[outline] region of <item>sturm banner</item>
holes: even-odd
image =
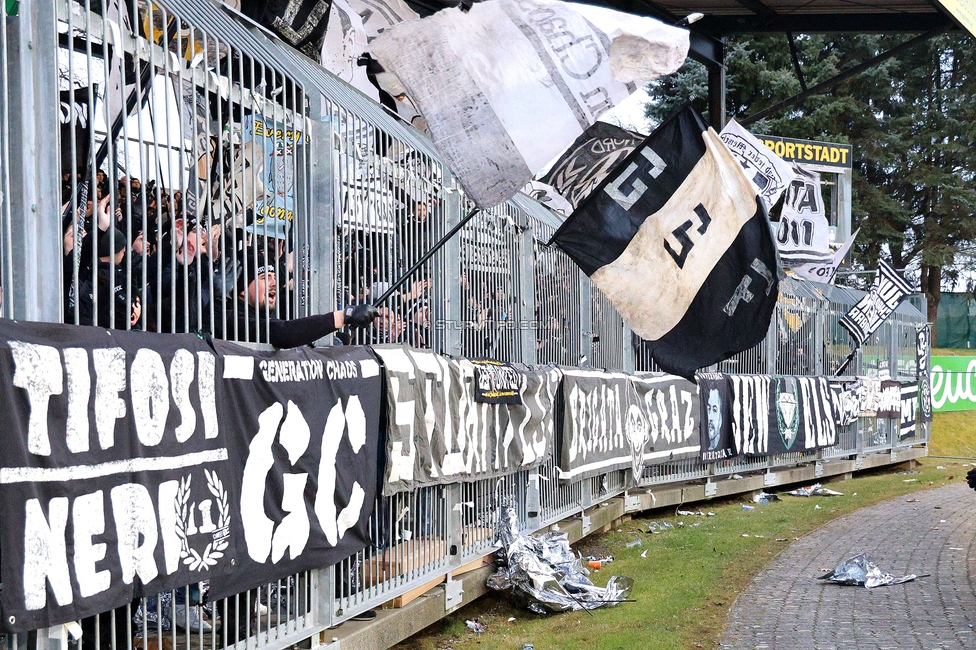
[[[212,344],[194,335],[160,335],[59,325],[0,321],[1,436],[5,445],[0,467],[3,622],[8,631],[37,629],[79,619],[126,604],[134,598],[208,579],[213,595],[233,593],[313,566],[326,567],[363,547],[375,489],[380,385],[377,362],[362,348],[343,348],[339,352],[311,350],[260,354],[229,344]],[[331,417],[337,407],[343,412],[343,423]]]
[[[476,366],[468,360],[443,357],[430,351],[397,346],[374,346],[373,350],[384,364],[388,418],[384,495],[389,495],[423,486],[496,477],[537,466],[552,455],[555,435],[555,403],[561,372],[552,367],[531,368],[514,366],[520,374],[519,404],[484,403],[476,400]]]
[[[881,380],[881,389],[877,411],[877,417],[883,419],[901,419],[901,383],[894,380]]]
[[[702,400],[703,418],[707,423],[708,436],[702,440],[702,458],[705,463],[741,456],[760,456],[810,451],[836,445],[837,421],[835,415],[843,406],[835,402],[835,394],[826,377],[772,376],[768,375],[728,375],[717,373],[702,373],[697,377],[704,396]]]
[[[902,384],[900,390],[900,415],[899,440],[903,440],[915,437],[919,403],[918,383],[910,383]]]
[[[855,423],[860,416],[862,410],[863,386],[863,381],[859,379],[852,381],[840,381],[830,380],[830,386],[834,409],[834,418],[838,426],[847,426]]]
[[[644,465],[697,455],[700,446],[698,392],[695,384],[674,376],[641,377],[619,373],[578,370],[563,370],[564,413],[559,466],[559,478],[564,481],[573,481],[621,469],[631,469],[638,479]]]
[[[701,399],[701,421],[707,426],[701,438],[701,457],[703,462],[708,463],[729,459],[738,455],[732,433],[732,391],[726,375],[719,373],[698,373],[697,378]]]

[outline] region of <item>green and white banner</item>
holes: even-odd
[[[976,410],[976,356],[932,356],[931,361],[931,372],[932,404],[934,412],[941,412],[971,410]]]

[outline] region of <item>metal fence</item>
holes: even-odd
[[[19,4],[4,0],[0,25],[0,311],[3,317],[165,332],[208,331],[232,340],[267,344],[270,319],[305,316],[376,298],[473,207],[427,140],[365,97],[234,12],[205,0],[61,0]],[[491,549],[494,511],[503,503],[514,503],[524,530],[535,530],[621,493],[631,482],[627,472],[614,472],[571,484],[560,483],[555,458],[539,468],[497,480],[432,487],[376,500],[371,521],[372,546],[330,568],[296,575],[220,602],[200,605],[206,586],[192,585],[85,620],[78,649],[287,647],[475,560]],[[478,216],[395,295],[375,327],[352,334],[350,344],[401,342],[446,354],[644,372],[658,369],[610,303],[564,253],[546,244],[561,220],[535,202],[521,196]],[[849,289],[785,281],[775,317],[763,343],[719,365],[727,373],[827,374],[844,359],[850,342],[835,322],[861,295]],[[685,460],[646,467],[639,483],[651,485],[775,468],[927,441],[924,427],[915,440],[900,443],[883,420],[864,420],[841,431],[839,446],[817,454],[797,454],[711,464]],[[906,303],[858,354],[851,375],[889,370],[893,377],[914,376],[914,326],[926,319],[914,306]],[[68,634],[61,628],[8,638],[10,646],[67,645]],[[274,267],[275,283],[260,272]]]

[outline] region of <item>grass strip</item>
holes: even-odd
[[[536,650],[578,648],[592,650],[717,648],[730,605],[751,580],[772,558],[796,539],[836,518],[887,499],[965,479],[968,467],[964,462],[926,459],[910,474],[881,471],[846,481],[831,482],[831,488],[843,492],[845,496],[800,498],[784,496],[782,501],[744,511],[742,505],[755,505],[748,495],[681,508],[714,512],[714,516],[676,516],[675,510],[656,510],[625,523],[610,533],[582,540],[573,547],[584,555],[612,555],[616,560],[590,576],[596,584],[604,585],[612,574],[635,578],[634,602],[594,611],[591,618],[581,611],[542,616],[518,608],[504,596],[492,593],[396,646],[400,650],[454,650],[491,648],[520,649],[523,643],[533,643]],[[657,535],[646,533],[652,521],[668,521],[677,528]],[[468,630],[464,621],[477,618],[487,630],[480,636]],[[626,548],[626,543],[639,535],[642,547]]]

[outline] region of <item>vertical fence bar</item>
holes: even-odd
[[[61,278],[60,191],[58,156],[50,154],[58,150],[57,132],[59,101],[57,90],[57,22],[54,2],[22,2],[17,17],[5,19],[6,36],[5,51],[7,68],[5,104],[7,112],[8,137],[4,139],[7,157],[4,162],[9,213],[8,234],[10,275],[2,280],[18,289],[3,302],[11,306],[4,311],[11,317],[20,320],[58,322],[61,318],[60,292],[50,290],[50,283]],[[16,134],[16,139],[9,139],[9,134]]]

